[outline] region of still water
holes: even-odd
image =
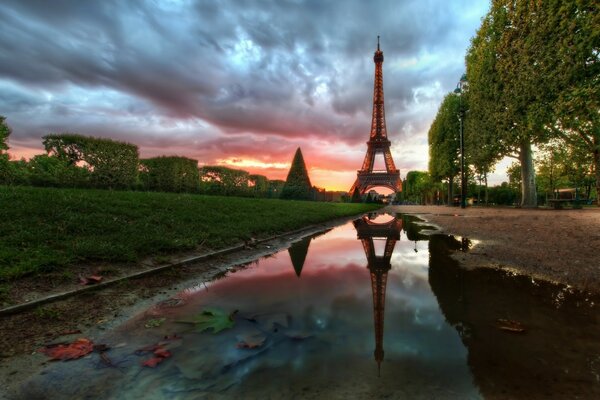
[[[491,270],[465,271],[449,257],[450,251],[467,251],[471,242],[442,235],[424,236],[412,217],[374,214],[297,242],[288,249],[234,271],[222,279],[189,287],[171,299],[157,304],[95,341],[111,347],[103,360],[96,352],[80,360],[53,363],[23,387],[23,398],[160,399],[364,399],[595,398],[600,398],[600,318],[596,300],[574,292],[567,288]],[[152,369],[141,364],[152,357],[152,351],[135,351],[157,343],[171,354]],[[227,329],[215,334],[211,330],[201,331],[199,320],[224,324]],[[504,330],[499,320],[515,321],[524,332]],[[222,312],[224,319],[210,319]]]

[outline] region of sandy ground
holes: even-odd
[[[469,238],[474,243],[471,251],[453,255],[465,268],[489,267],[507,269],[536,278],[567,284],[581,290],[600,293],[600,208],[588,208],[580,210],[524,209],[504,208],[461,208],[442,206],[391,206],[392,211],[403,213],[418,214],[425,220],[436,225],[442,232]]]

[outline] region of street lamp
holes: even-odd
[[[462,106],[462,95],[463,91],[467,84],[467,79],[466,74],[463,74],[460,79],[454,92],[459,95],[459,111],[458,116],[460,123],[460,162],[461,184],[461,208],[466,208],[466,181],[465,174],[464,151],[464,121],[465,113]]]

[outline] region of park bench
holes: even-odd
[[[572,203],[572,207],[575,209],[579,209],[582,208],[582,204],[586,201],[585,200],[577,199],[548,199],[548,203],[552,205],[554,209],[563,209],[563,205],[565,204]]]

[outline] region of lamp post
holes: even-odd
[[[460,79],[454,92],[459,95],[459,111],[458,116],[460,124],[460,162],[461,184],[461,208],[466,208],[466,179],[465,174],[464,151],[464,121],[465,113],[462,106],[462,96],[463,90],[467,84],[467,79],[466,74],[463,74]]]

